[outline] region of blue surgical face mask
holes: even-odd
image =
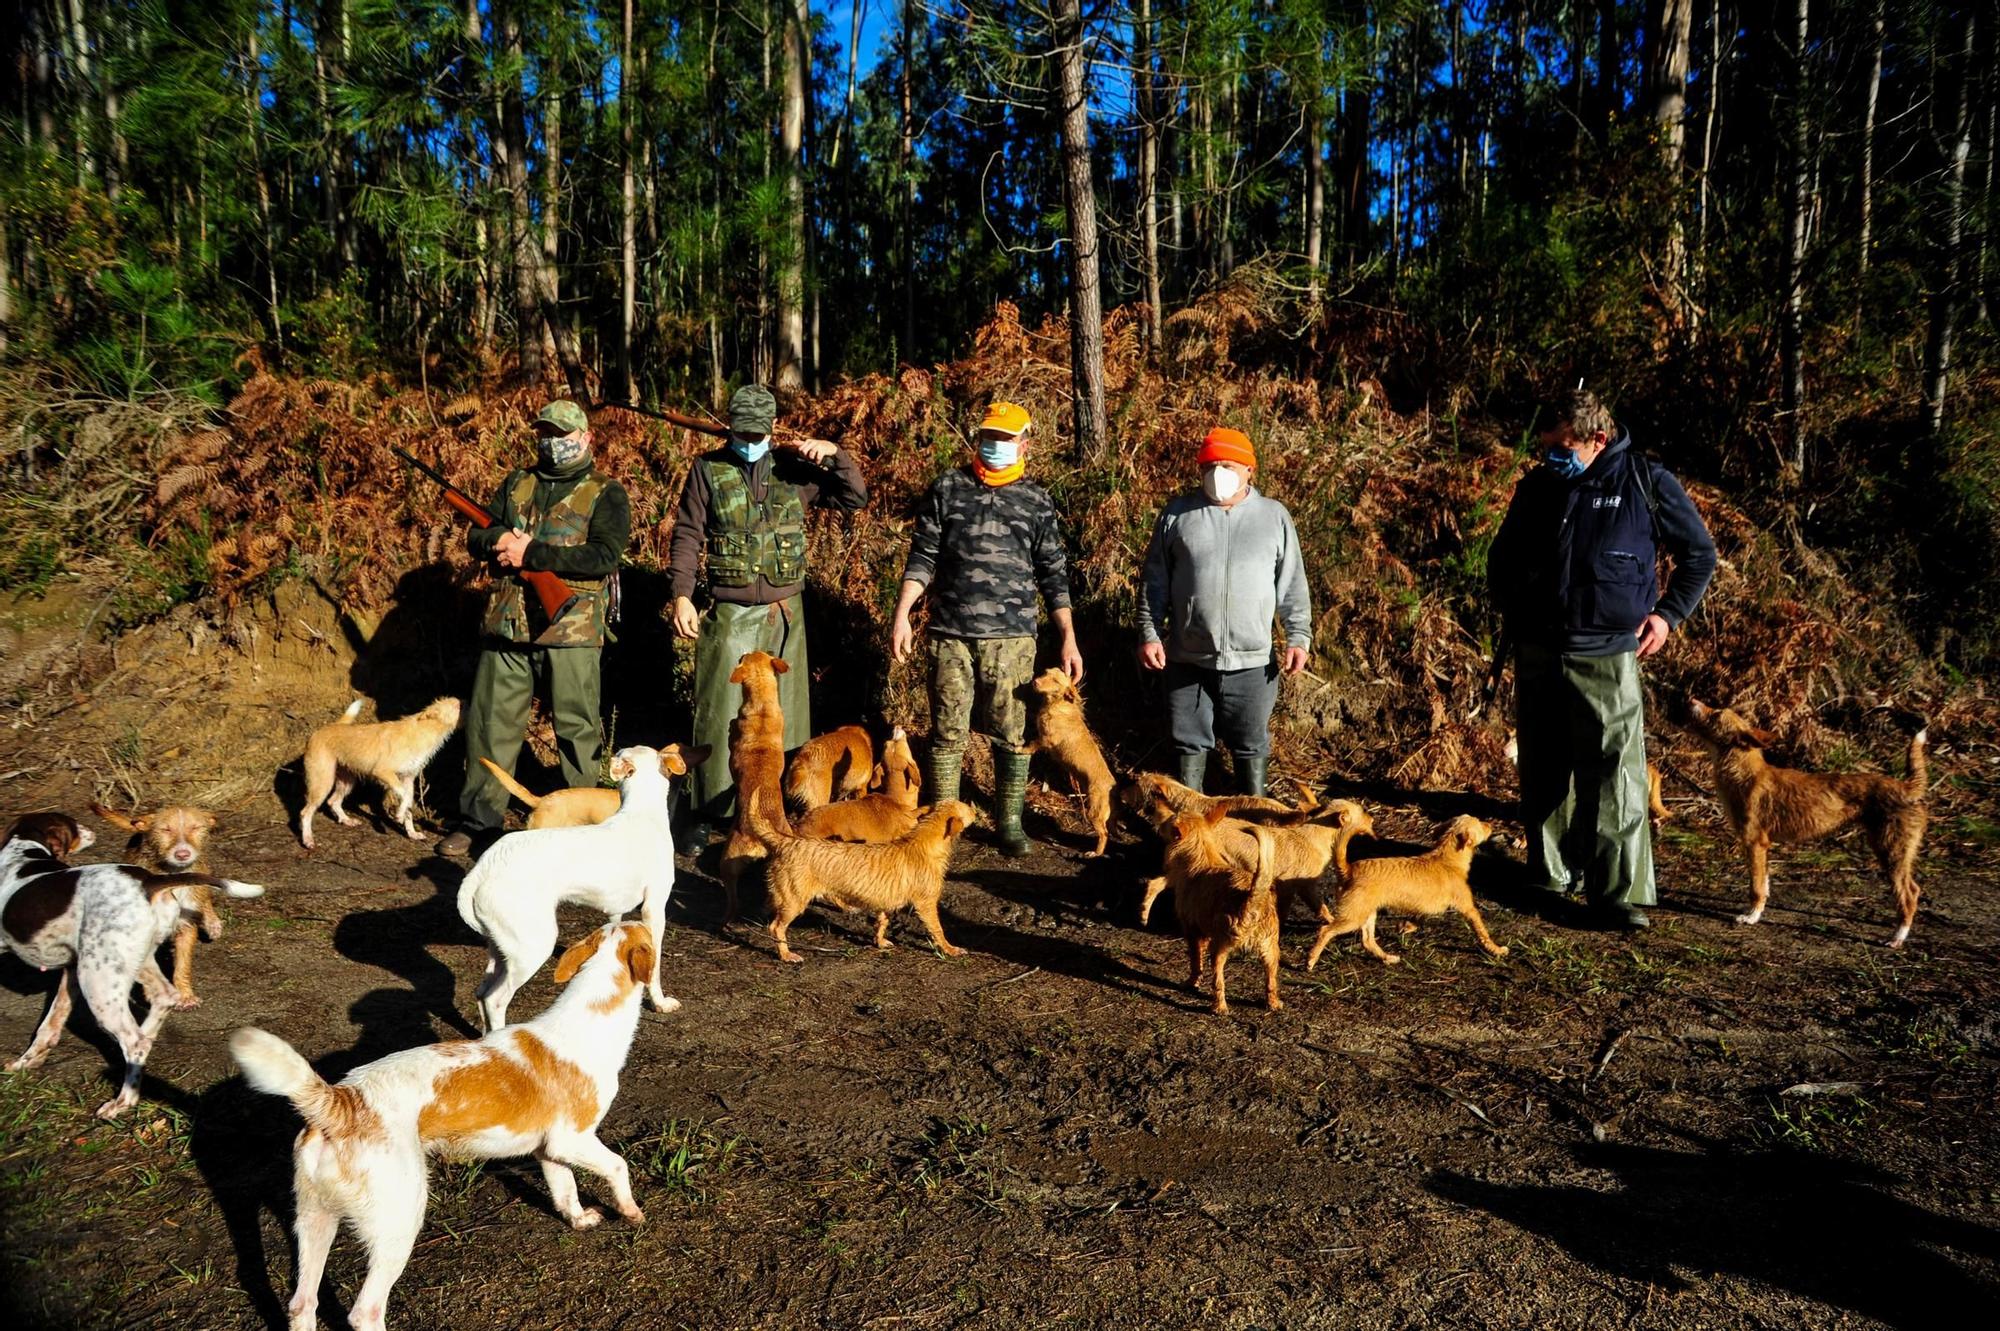
[[[983,464],[992,469],[1000,469],[1013,466],[1019,459],[1019,438],[983,438],[979,441],[978,454]]]
[[[1544,462],[1562,478],[1572,480],[1581,477],[1587,469],[1587,464],[1572,450],[1565,447],[1557,446],[1549,449],[1544,456]]]
[[[732,435],[728,442],[728,447],[743,461],[753,464],[763,458],[769,450],[770,445],[768,437],[751,442]]]

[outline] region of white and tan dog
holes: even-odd
[[[653,938],[654,965],[647,987],[654,1008],[665,1012],[679,1006],[659,989],[658,956],[666,904],[674,883],[674,848],[669,822],[669,777],[687,771],[679,757],[641,746],[622,749],[610,760],[610,775],[619,781],[620,806],[616,814],[597,825],[527,830],[504,836],[477,861],[459,888],[458,909],[465,922],[488,941],[489,963],[478,995],[487,1030],[504,1026],[509,999],[553,953],[557,940],[557,907],[566,903],[587,904],[615,917],[637,909]]]
[[[615,1097],[637,1025],[641,990],[657,964],[652,941],[640,923],[619,921],[603,926],[563,953],[554,976],[569,985],[546,1011],[529,1023],[497,1030],[477,1041],[453,1041],[400,1052],[359,1067],[337,1085],[328,1085],[286,1041],[256,1028],[239,1029],[230,1039],[230,1051],[253,1089],[288,1098],[307,1123],[293,1146],[299,1281],[288,1308],[291,1331],[314,1331],[318,1293],[330,1248],[342,1219],[350,1224],[368,1249],[369,1269],[349,1316],[355,1331],[382,1331],[389,1292],[402,1273],[425,1218],[428,1155],[487,1160],[536,1155],[556,1210],[578,1231],[598,1225],[602,1213],[580,1205],[573,1166],[606,1180],[620,1215],[637,1225],[645,1219],[631,1192],[628,1166],[595,1133]]]
[[[65,813],[40,813],[18,819],[0,845],[0,943],[30,965],[60,972],[52,1002],[27,1051],[7,1066],[8,1072],[36,1068],[59,1040],[72,1007],[72,988],[79,989],[100,1027],[117,1041],[126,1064],[120,1091],[96,1110],[99,1118],[114,1119],[135,1104],[146,1059],[168,1015],[179,1005],[177,991],[158,966],[154,953],[184,921],[198,918],[210,892],[244,899],[262,895],[262,886],[193,873],[158,874],[134,865],[104,864],[68,867],[62,857],[93,844],[93,835]],[[135,983],[144,989],[149,1005],[144,1020],[134,1021],[130,995]]]

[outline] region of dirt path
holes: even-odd
[[[606,1133],[633,1164],[650,1224],[573,1235],[554,1218],[533,1165],[436,1166],[429,1224],[391,1307],[400,1327],[1273,1327],[1932,1326],[2000,1314],[2000,1145],[1991,1111],[2000,1077],[1999,916],[1985,866],[1940,833],[1926,862],[1927,904],[1909,949],[1887,952],[1888,897],[1845,846],[1786,859],[1768,923],[1739,930],[1737,873],[1707,825],[1670,832],[1662,853],[1669,903],[1641,939],[1587,933],[1496,903],[1488,920],[1513,955],[1489,962],[1457,920],[1436,920],[1399,941],[1405,964],[1386,970],[1348,942],[1309,976],[1287,969],[1284,1012],[1264,1013],[1250,965],[1237,968],[1237,1009],[1218,1019],[1184,988],[1170,910],[1146,932],[1133,924],[1143,846],[1093,864],[1042,820],[1056,844],[1019,863],[967,845],[946,894],[946,929],[971,955],[945,961],[903,919],[894,953],[875,954],[860,919],[810,913],[793,934],[808,963],[779,965],[760,934],[720,931],[715,882],[684,859],[666,946],[666,983],[684,1009],[646,1018]],[[293,1266],[285,1230],[292,1113],[229,1075],[223,1037],[249,1021],[280,1032],[333,1075],[394,1048],[466,1032],[482,951],[452,907],[459,868],[375,828],[329,829],[316,858],[300,858],[268,793],[236,811],[212,858],[220,869],[271,885],[198,960],[206,1005],[169,1021],[134,1116],[109,1127],[89,1117],[111,1077],[102,1043],[82,1020],[41,1072],[0,1079],[0,1225],[9,1326],[279,1326]],[[0,1052],[25,1046],[47,982],[10,960],[0,967]],[[8,781],[7,806],[79,805],[89,792],[63,775]],[[332,1325],[361,1279],[360,1251],[344,1237],[329,1269]],[[1384,810],[1384,836],[1417,837],[1429,825],[1413,811]],[[1850,1094],[1785,1096],[1785,1087],[1858,1082]],[[536,1012],[550,997],[546,969],[516,1003]]]

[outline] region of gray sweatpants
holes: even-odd
[[[1169,661],[1165,671],[1171,737],[1178,752],[1190,754],[1221,746],[1237,757],[1263,757],[1270,751],[1269,721],[1277,699],[1279,674],[1275,660],[1263,666],[1231,671],[1220,671]]]

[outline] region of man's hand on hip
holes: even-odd
[[[1665,619],[1656,613],[1646,618],[1637,631],[1637,656],[1642,659],[1658,653],[1664,646],[1670,633],[1670,627]]]
[[[1167,663],[1164,645],[1157,641],[1150,641],[1142,644],[1139,650],[1139,661],[1144,669],[1156,671],[1164,670]]]
[[[677,597],[674,601],[672,611],[672,628],[677,637],[691,640],[697,638],[699,633],[699,615],[691,599],[687,597]]]

